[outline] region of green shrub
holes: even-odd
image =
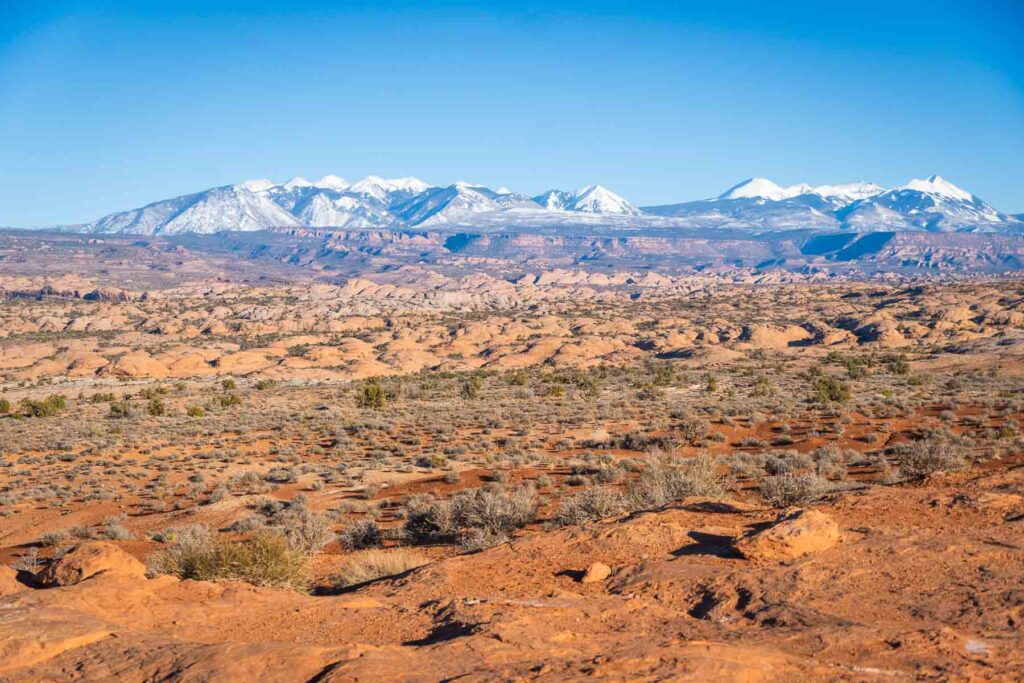
[[[41,400],[24,399],[21,404],[22,411],[26,416],[33,417],[47,417],[54,416],[66,407],[66,399],[63,395],[53,394]]]
[[[147,408],[147,413],[151,416],[158,417],[166,414],[166,409],[164,403],[158,398],[153,397],[149,402]]]
[[[852,393],[849,385],[845,382],[836,377],[823,375],[814,378],[812,384],[816,400],[821,403],[843,403],[851,399]]]
[[[230,393],[217,395],[213,400],[213,405],[225,408],[240,405],[242,402],[241,398],[238,394]]]
[[[523,370],[518,370],[510,374],[508,382],[511,386],[525,386],[528,382],[528,374]]]
[[[274,514],[269,520],[269,524],[282,533],[291,548],[305,555],[316,553],[334,539],[335,535],[332,529],[330,520],[324,515],[312,511],[308,506],[303,496],[298,496],[288,505]]]
[[[377,409],[382,409],[386,406],[387,402],[386,392],[383,386],[377,382],[368,382],[362,386],[357,395],[357,405],[362,408]]]
[[[122,401],[118,402],[110,403],[108,415],[112,418],[119,419],[128,418],[132,416],[132,411],[130,405],[127,401]]]
[[[910,368],[910,364],[908,359],[905,354],[899,354],[899,355],[889,357],[886,361],[889,370],[892,374],[899,375],[905,375],[909,374]]]

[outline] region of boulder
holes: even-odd
[[[11,567],[4,565],[0,565],[0,597],[2,597],[16,593],[26,589],[25,585],[18,581],[17,576],[17,571]]]
[[[599,562],[595,562],[588,566],[580,580],[583,583],[594,583],[602,581],[610,576],[612,569],[606,564]]]
[[[144,578],[146,573],[145,565],[112,543],[103,541],[95,541],[82,544],[46,568],[35,577],[39,584],[49,587],[73,585],[99,575],[133,578]]]
[[[825,550],[835,545],[840,537],[840,530],[835,521],[827,514],[811,509],[792,508],[782,512],[770,526],[749,531],[735,540],[733,546],[738,553],[747,559],[769,561],[784,561]]]

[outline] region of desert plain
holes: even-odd
[[[357,246],[287,248],[268,235],[263,246],[7,233],[0,243],[0,681],[361,681],[376,680],[1015,681],[1024,671],[1024,291],[1019,271],[977,276],[920,262],[907,272],[858,272],[816,264],[792,268],[643,266],[627,257],[544,259],[535,255],[449,252],[423,238],[362,235]]]

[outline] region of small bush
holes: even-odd
[[[205,416],[205,410],[201,406],[197,405],[192,405],[187,408],[186,413],[189,417],[193,417],[198,418]]]
[[[435,502],[428,499],[417,498],[407,502],[405,532],[411,540],[424,541],[439,537],[463,537],[478,529],[486,532],[486,537],[496,543],[503,541],[511,531],[522,527],[535,520],[537,503],[535,491],[532,487],[524,486],[509,491],[499,488],[480,488],[463,490],[452,495],[448,500]]]
[[[42,545],[48,547],[53,547],[59,545],[68,539],[69,534],[67,530],[53,530],[55,531],[44,532],[39,538],[38,542]]]
[[[259,532],[249,539],[236,542],[215,541],[210,534],[193,531],[178,537],[166,548],[151,556],[149,566],[151,572],[174,575],[182,579],[242,581],[256,585],[290,587],[301,590],[307,589],[303,555],[291,547],[283,535],[267,531]]]
[[[384,408],[387,403],[386,391],[380,383],[376,382],[368,382],[362,386],[357,395],[357,405],[361,408],[366,408],[379,410]]]
[[[819,403],[843,403],[851,399],[852,393],[849,385],[845,382],[836,377],[821,375],[814,378],[813,383],[814,396]]]
[[[335,536],[330,520],[324,515],[313,512],[304,506],[293,506],[271,519],[272,524],[282,532],[291,548],[305,555],[316,553],[333,540]]]
[[[111,418],[118,419],[130,418],[132,415],[131,407],[127,401],[121,401],[119,402],[110,403],[108,416]]]
[[[464,382],[462,386],[461,391],[463,398],[471,399],[478,396],[483,386],[483,379],[477,375],[473,375]]]
[[[166,413],[166,408],[163,402],[158,398],[151,398],[147,407],[147,412],[150,416],[157,417],[164,416]]]
[[[622,513],[626,508],[626,503],[621,494],[611,489],[600,487],[593,487],[562,500],[553,517],[554,523],[561,526],[583,524],[587,522],[613,516]]]
[[[966,460],[961,449],[949,439],[937,437],[933,437],[902,446],[897,452],[897,462],[901,473],[908,477],[920,479],[937,472],[946,472],[962,470],[966,465]]]
[[[728,493],[731,483],[727,477],[719,474],[716,459],[705,454],[691,459],[683,459],[671,456],[652,456],[636,482],[631,486],[627,494],[629,507],[633,510],[647,510],[659,508],[671,502],[690,496],[724,497]]]
[[[706,436],[709,428],[709,424],[707,420],[699,416],[691,415],[687,415],[681,421],[678,428],[680,434],[684,442],[689,445],[698,445]]]
[[[66,407],[66,399],[63,395],[53,394],[44,399],[38,400],[24,399],[21,404],[22,411],[26,416],[33,417],[49,417],[57,414]]]
[[[212,401],[214,405],[224,408],[236,406],[242,403],[241,397],[237,394],[231,393],[217,395]]]
[[[847,475],[847,468],[844,456],[836,446],[825,446],[816,450],[811,456],[814,462],[815,472],[819,475],[831,479],[845,479]]]
[[[767,503],[775,507],[786,507],[811,501],[829,490],[829,485],[826,479],[816,474],[783,474],[776,476],[765,477],[760,487],[761,493]]]
[[[406,550],[385,551],[377,550],[370,550],[361,553],[348,560],[341,568],[338,574],[333,577],[333,585],[339,589],[361,584],[387,577],[398,575],[427,564],[428,560],[417,554]]]
[[[102,537],[109,540],[120,541],[130,540],[132,536],[129,530],[117,521],[108,521],[103,527],[100,533]]]
[[[359,550],[378,547],[382,541],[382,533],[380,527],[375,521],[367,519],[357,521],[350,524],[338,534],[339,541],[343,548],[350,550]]]
[[[297,481],[297,472],[292,468],[276,467],[269,470],[264,477],[266,481],[279,484],[288,483],[293,483]]]

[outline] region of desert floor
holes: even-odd
[[[1024,667],[1024,292],[1020,280],[856,279],[782,273],[668,273],[551,268],[509,277],[496,271],[393,270],[344,279],[216,275],[223,264],[209,258],[171,283],[153,263],[105,262],[107,273],[45,274],[31,261],[0,280],[0,681],[697,680],[1021,680]]]

